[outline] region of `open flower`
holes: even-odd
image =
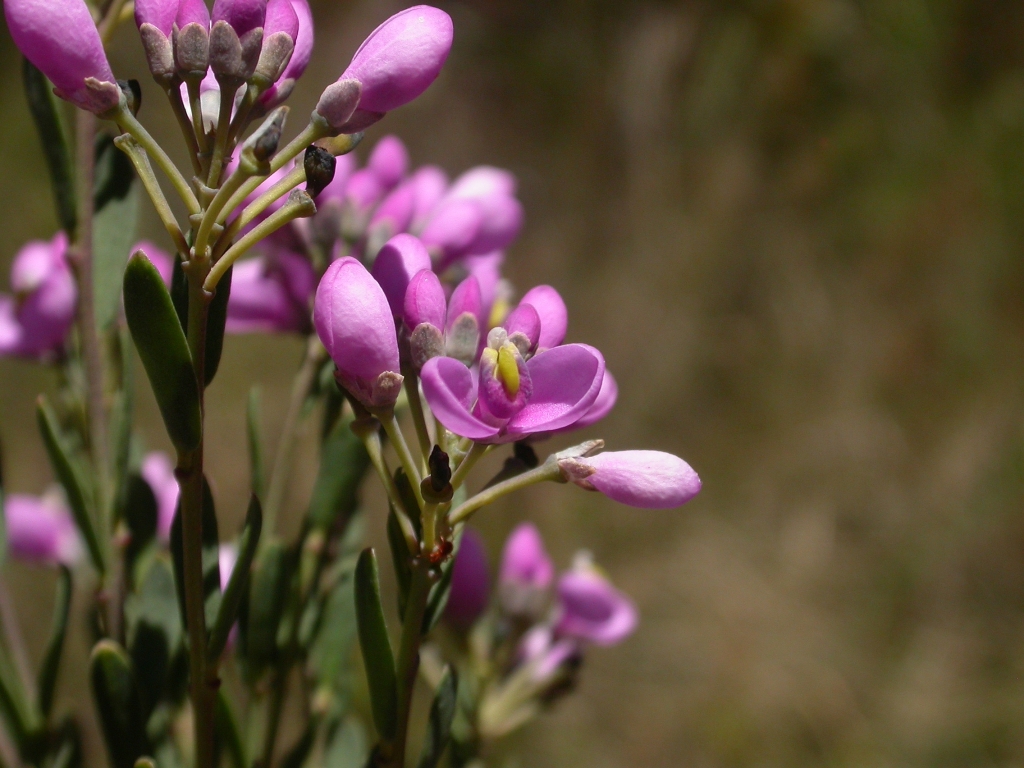
[[[599,491],[613,500],[634,507],[658,509],[679,507],[700,493],[701,482],[696,472],[682,459],[669,453],[649,450],[606,451],[595,456],[562,458],[558,462],[565,478],[586,489]]]
[[[73,565],[79,561],[84,553],[82,542],[69,510],[58,492],[52,492],[39,497],[22,494],[10,494],[4,499],[3,512],[5,516],[8,541],[11,553],[20,559],[36,563]]]
[[[325,273],[317,289],[314,304],[314,323],[318,336],[337,366],[336,376],[340,384],[369,409],[390,408],[396,402],[403,379],[400,373],[399,351],[392,312],[382,288],[359,261],[349,256],[333,262]]]
[[[77,288],[67,260],[67,238],[61,231],[50,242],[34,241],[25,245],[15,257],[11,269],[11,286],[15,296],[0,296],[0,354],[34,358],[45,357],[59,351],[73,323],[77,304]]]
[[[4,0],[5,17],[13,40],[22,53],[53,83],[56,94],[83,109],[100,115],[117,107],[122,94],[115,80],[92,16],[84,0]]]
[[[560,576],[556,589],[557,601],[555,628],[555,637],[568,638],[607,646],[619,643],[635,631],[638,619],[635,606],[628,596],[618,590],[596,569],[587,553],[577,556],[573,569]]]

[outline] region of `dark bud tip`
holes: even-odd
[[[283,127],[283,121],[274,121],[268,127],[257,139],[253,145],[253,156],[260,162],[265,162],[271,159],[277,152],[282,135]]]
[[[539,464],[539,460],[533,447],[529,444],[522,441],[514,443],[514,454],[515,458],[522,462],[528,469],[536,468]]]
[[[330,152],[316,145],[312,145],[305,151],[303,163],[307,181],[306,190],[314,199],[330,184],[334,177],[336,168],[336,159]]]
[[[445,489],[449,484],[452,476],[448,454],[441,450],[440,446],[435,444],[428,459],[428,463],[430,470],[430,481],[434,490],[439,493]]]
[[[135,79],[118,80],[117,84],[124,95],[128,106],[133,116],[137,115],[142,105],[142,90],[139,81]]]

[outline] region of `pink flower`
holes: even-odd
[[[180,30],[190,24],[196,24],[208,30],[211,24],[211,16],[205,0],[181,0],[175,22],[176,25]]]
[[[210,20],[215,24],[219,21],[225,21],[231,26],[239,37],[253,30],[264,26],[268,5],[268,0],[215,0]]]
[[[77,286],[66,259],[67,237],[61,231],[50,242],[34,241],[26,244],[16,256],[11,266],[11,285],[15,296],[0,296],[0,355],[11,355],[34,358],[45,357],[59,351],[74,321],[77,302]]]
[[[294,38],[294,50],[278,81],[262,94],[259,99],[263,107],[268,111],[284,102],[292,92],[296,82],[306,69],[310,61],[314,43],[314,25],[311,11],[307,0],[290,0],[298,22],[298,28]],[[268,15],[270,10],[268,5]]]
[[[135,18],[137,26],[141,28],[145,24],[149,24],[155,27],[166,38],[170,38],[178,11],[179,4],[178,0],[135,0]]]
[[[657,509],[678,507],[695,497],[701,489],[701,482],[696,472],[681,458],[664,452],[647,450],[629,450],[603,453],[594,456],[565,458],[559,461],[559,465],[567,479],[586,489],[599,491],[613,500],[633,507]]]
[[[618,590],[589,563],[589,558],[584,558],[583,562],[578,562],[574,568],[560,577],[556,588],[558,604],[554,631],[557,638],[569,638],[605,646],[617,644],[635,631],[638,619],[635,606],[628,596]]]
[[[274,332],[288,332],[307,333],[310,328],[310,298],[313,294],[316,278],[312,265],[306,257],[284,250],[275,250],[267,255],[242,261],[234,265],[229,296],[226,330],[231,333]]]
[[[399,234],[389,240],[378,253],[373,265],[372,274],[383,290],[393,314],[400,319],[404,316],[404,303],[408,287],[413,277],[422,270],[429,270],[431,263],[429,254],[420,240],[411,234]]]
[[[451,588],[445,611],[445,617],[453,626],[462,631],[467,631],[485,611],[490,598],[490,578],[485,547],[481,536],[476,530],[465,527],[453,567]]]
[[[357,108],[348,127],[341,125],[334,126],[349,133],[359,130],[373,123],[386,113],[415,99],[437,78],[451,48],[454,28],[448,14],[436,8],[420,5],[402,11],[382,23],[360,46],[338,83],[351,82],[359,87]],[[318,107],[317,111],[326,116],[326,111]]]
[[[465,365],[473,364],[478,354],[480,330],[482,322],[482,307],[479,284],[475,277],[471,276],[462,281],[455,289],[447,302],[439,279],[431,269],[425,268],[417,272],[409,282],[403,306],[405,324],[410,329],[410,345],[413,366],[420,370],[429,359],[443,355],[451,356]]]
[[[12,38],[25,57],[49,78],[57,95],[88,111],[101,114],[117,108],[121,97],[92,16],[84,0],[4,0],[5,15]]]
[[[84,552],[80,537],[69,510],[59,495],[49,494],[39,497],[21,494],[10,494],[4,500],[3,510],[6,521],[8,544],[14,556],[30,562],[72,566],[80,560]]]
[[[531,523],[521,523],[512,531],[504,546],[499,573],[499,585],[502,592],[529,590],[545,593],[550,587],[554,578],[554,566],[544,546],[543,540],[538,529]]]
[[[147,454],[144,458],[139,473],[151,488],[157,503],[157,537],[164,542],[169,541],[171,528],[176,510],[180,491],[174,472],[174,465],[166,453],[155,451]]]
[[[318,336],[337,366],[336,376],[340,384],[369,409],[393,407],[401,388],[400,360],[394,320],[385,292],[360,262],[349,256],[331,263],[318,286],[314,303],[314,323]]]

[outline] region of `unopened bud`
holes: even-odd
[[[142,103],[142,90],[139,81],[134,79],[127,80],[118,80],[117,84],[125,98],[127,105],[133,116],[138,114]]]
[[[220,78],[236,79],[243,82],[253,74],[260,54],[263,40],[263,28],[259,27],[249,30],[240,36],[232,26],[225,20],[214,22],[210,33],[209,56],[210,69]]]
[[[247,143],[251,145],[254,156],[260,162],[268,161],[277,152],[287,116],[289,111],[287,107],[280,107],[272,112]]]
[[[458,316],[448,329],[446,347],[448,356],[453,357],[468,365],[472,365],[476,358],[478,349],[480,333],[477,318],[472,314],[465,312]]]
[[[303,164],[306,176],[306,190],[314,199],[330,184],[334,177],[336,169],[336,159],[329,151],[314,145],[306,149],[303,160]]]
[[[196,22],[192,22],[187,24],[175,33],[173,37],[175,62],[183,78],[202,79],[205,75],[209,65],[210,36],[208,27]]]
[[[359,102],[361,91],[361,84],[357,80],[344,79],[336,82],[327,87],[322,94],[315,109],[314,114],[324,120],[332,131],[338,133],[346,124],[352,116]],[[348,130],[350,134],[357,130]]]
[[[435,444],[428,459],[428,463],[430,470],[430,481],[435,491],[440,492],[450,483],[452,473],[448,454],[443,451],[440,446]]]
[[[429,323],[421,323],[413,331],[410,336],[410,349],[412,362],[415,369],[420,370],[427,361],[435,357],[445,356],[445,345],[443,336],[440,329]]]

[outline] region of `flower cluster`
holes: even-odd
[[[62,354],[66,335],[73,325],[77,302],[77,287],[67,258],[68,242],[65,233],[59,232],[50,242],[34,241],[27,244],[16,255],[12,264],[10,282],[14,295],[0,295],[0,356],[18,356],[32,358],[56,357]]]

